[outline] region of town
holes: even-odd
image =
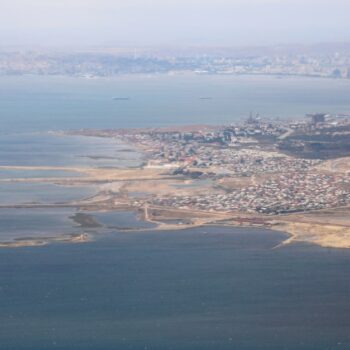
[[[301,76],[350,79],[350,45],[337,43],[311,46],[279,46],[242,48],[238,47],[230,48],[175,48],[171,49],[143,48],[93,48],[77,51],[25,49],[4,48],[0,49],[0,75],[21,75],[25,74],[46,75],[60,75],[84,77],[88,78],[97,77],[109,77],[124,74],[169,74],[189,72],[196,74],[240,75],[244,74],[251,75]]]
[[[339,141],[336,137],[340,136],[346,151],[350,141],[346,131],[350,126],[350,118],[343,116],[334,116],[318,113],[307,116],[305,120],[288,122],[268,121],[252,115],[244,122],[240,124],[214,127],[202,126],[180,129],[126,130],[114,131],[115,135],[143,150],[148,155],[144,168],[163,169],[169,174],[190,179],[194,188],[200,186],[195,183],[210,185],[210,191],[206,186],[200,194],[196,191],[190,195],[178,195],[176,189],[170,194],[153,196],[143,200],[138,198],[133,200],[133,206],[142,206],[146,203],[171,208],[229,212],[234,211],[272,215],[340,207],[350,204],[350,173],[338,173],[325,169],[324,164],[333,158],[320,159],[317,151],[313,152],[306,158],[293,154],[293,149],[288,150],[287,143],[294,143],[296,138],[299,143],[305,142],[309,148],[313,135],[317,135],[319,144],[319,136],[332,134],[339,151]],[[347,141],[344,143],[344,131]]]

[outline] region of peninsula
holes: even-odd
[[[283,244],[300,241],[335,248],[350,248],[350,117],[319,114],[309,115],[306,120],[292,121],[264,120],[258,116],[251,116],[244,122],[230,125],[218,126],[201,125],[150,129],[80,130],[64,132],[65,135],[78,135],[113,138],[123,141],[128,147],[135,148],[143,154],[144,163],[136,168],[31,167],[2,166],[0,169],[35,170],[62,170],[81,173],[80,177],[52,178],[21,178],[0,180],[15,182],[46,182],[66,186],[99,186],[99,191],[95,196],[81,200],[57,204],[44,204],[38,203],[13,206],[24,208],[37,208],[71,206],[87,214],[79,217],[79,225],[100,225],[88,216],[90,211],[106,211],[131,210],[136,211],[141,219],[155,224],[154,230],[173,230],[205,225],[246,226],[259,226],[288,233],[289,237]],[[43,240],[25,240],[13,242],[3,242],[1,246],[39,245],[61,240],[57,238]],[[71,239],[64,237],[61,241],[83,242],[92,238],[85,234],[81,236],[72,235]]]

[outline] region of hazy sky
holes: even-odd
[[[134,46],[147,45],[249,45],[289,43],[304,43],[338,41],[350,41],[350,0],[176,0],[0,0],[0,45],[129,45]]]

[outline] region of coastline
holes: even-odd
[[[183,209],[149,204],[148,199],[157,196],[169,196],[175,193],[190,196],[196,195],[204,190],[214,194],[221,192],[221,181],[203,186],[195,187],[196,180],[183,176],[174,175],[167,167],[149,167],[144,164],[138,167],[128,168],[111,168],[36,166],[0,166],[0,170],[38,171],[43,170],[64,171],[82,174],[78,177],[32,178],[3,178],[0,182],[50,183],[62,186],[74,186],[89,185],[99,187],[98,192],[92,197],[59,204],[23,204],[1,205],[0,208],[48,208],[70,207],[88,214],[93,211],[106,212],[116,212],[126,210],[138,212],[140,220],[157,225],[152,228],[125,228],[120,230],[127,232],[138,231],[169,231],[189,229],[196,227],[214,226],[243,227],[258,227],[286,233],[290,236],[278,246],[282,246],[296,242],[303,242],[315,244],[323,247],[343,249],[350,248],[350,207],[334,208],[309,212],[278,215],[264,215],[256,213],[217,211],[210,210],[204,211],[189,208]],[[20,247],[41,246],[53,243],[81,243],[93,240],[93,235],[82,233],[78,234],[39,238],[18,239],[13,241],[0,243],[0,247],[15,248]],[[349,160],[341,159],[333,162],[327,161],[317,166],[319,170],[345,171]],[[119,133],[94,130],[63,133],[69,135],[110,137],[117,138]],[[123,143],[142,153],[144,158],[150,160],[152,151],[147,146],[136,142],[127,142],[119,135]],[[239,179],[229,178],[236,186],[247,185],[246,181],[257,182],[255,175],[249,178]],[[132,197],[133,193],[142,194],[141,197]],[[165,128],[170,130],[178,128]]]
[[[163,231],[171,231],[186,230],[198,227],[222,227],[222,226],[234,228],[260,228],[287,234],[288,238],[283,241],[274,248],[279,248],[296,242],[313,244],[325,248],[346,249],[350,249],[350,225],[326,224],[318,222],[314,219],[309,222],[304,222],[300,217],[298,222],[296,218],[290,216],[280,217],[273,216],[268,217],[254,216],[248,216],[240,214],[233,215],[229,213],[192,212],[175,210],[171,208],[162,208],[163,215],[156,218],[152,215],[142,213],[138,215],[138,220],[156,225],[155,227],[149,228],[118,228],[119,232],[131,233],[136,232]],[[0,248],[13,248],[37,246],[44,246],[53,243],[82,243],[94,241],[94,235],[84,234],[76,234],[51,237],[21,239],[17,239],[13,241],[0,243]],[[126,210],[133,211],[140,211],[140,208],[135,208],[124,206],[117,208],[88,208],[87,215],[90,209],[104,210],[101,212],[122,212]],[[180,223],[167,223],[166,221],[176,220]],[[148,210],[157,210],[160,208],[148,208]],[[97,220],[96,227],[102,226]],[[184,222],[188,218],[190,222]]]

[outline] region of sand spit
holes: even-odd
[[[294,222],[296,223],[284,222],[280,222],[271,228],[276,230],[289,233],[291,236],[288,240],[284,241],[281,245],[289,244],[295,242],[303,242],[315,244],[323,247],[332,248],[341,248],[346,249],[350,248],[350,228],[345,226],[337,225],[324,225],[308,223]]]
[[[16,166],[0,166],[0,170],[40,171],[41,170],[74,172],[83,174],[86,176],[70,178],[69,177],[45,178],[21,178],[1,179],[1,181],[24,182],[59,182],[66,183],[71,182],[75,183],[86,182],[111,181],[120,181],[143,180],[149,180],[164,179],[164,177],[169,176],[163,169],[151,168],[132,168],[128,169],[110,168],[92,168],[70,167],[46,167]]]
[[[17,239],[13,241],[5,242],[0,242],[0,248],[10,248],[31,247],[44,246],[53,243],[83,243],[91,241],[90,235],[84,233],[82,234],[77,234],[57,236],[53,237],[29,238]]]

